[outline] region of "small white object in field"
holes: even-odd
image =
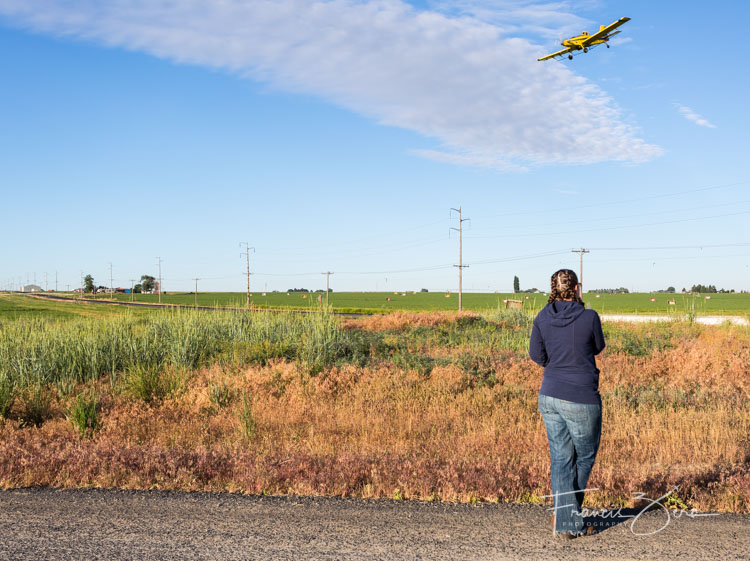
[[[594,297],[599,298],[600,298],[600,295],[598,294]]]
[[[651,298],[650,300],[651,302],[655,302],[657,300],[655,298]]]
[[[705,299],[707,300],[711,299],[711,296],[706,296]]]
[[[668,303],[670,305],[675,305],[675,301],[673,300],[669,300]]]
[[[266,293],[264,292],[263,291],[262,296],[266,296]]]

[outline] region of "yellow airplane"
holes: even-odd
[[[537,60],[542,61],[568,54],[568,59],[573,60],[572,52],[581,50],[586,54],[589,48],[601,44],[607,44],[607,48],[609,48],[608,40],[621,31],[613,31],[631,19],[627,17],[623,17],[608,26],[600,25],[600,30],[592,35],[585,31],[580,35],[565,40],[560,44],[567,48],[543,57]]]

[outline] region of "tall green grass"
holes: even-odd
[[[507,311],[487,316],[461,317],[437,328],[416,327],[398,331],[370,331],[343,328],[338,317],[324,313],[217,313],[181,309],[144,314],[59,320],[36,318],[25,318],[0,324],[0,402],[12,402],[17,389],[54,386],[60,395],[70,395],[76,386],[110,374],[113,384],[120,380],[137,395],[155,399],[163,398],[175,388],[161,386],[154,376],[183,372],[213,363],[260,364],[278,358],[296,361],[312,375],[337,362],[364,364],[372,360],[385,359],[410,364],[429,373],[431,360],[423,356],[439,346],[461,347],[464,351],[492,348],[522,353],[527,350],[531,316],[523,312]]]
[[[55,385],[64,393],[74,384],[95,380],[103,375],[130,371],[137,368],[146,370],[167,367],[179,370],[192,369],[212,361],[261,361],[278,356],[296,359],[314,369],[331,362],[343,351],[345,335],[336,319],[326,314],[297,315],[262,313],[251,314],[198,312],[187,310],[163,311],[148,315],[77,319],[59,321],[36,318],[0,323],[0,380],[10,388]]]

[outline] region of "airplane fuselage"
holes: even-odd
[[[586,46],[588,47],[608,42],[608,38],[605,38],[593,41],[590,41],[590,36],[587,32],[583,32],[581,35],[577,36],[564,40],[561,44],[562,46],[578,50],[584,49],[584,43],[588,42]]]
[[[579,35],[577,35],[560,43],[564,47],[569,47],[580,51],[584,46],[591,47],[605,43],[609,40],[609,37],[604,37],[595,41],[591,41],[591,36],[588,31],[584,31]],[[603,24],[599,30],[603,30],[605,27]]]

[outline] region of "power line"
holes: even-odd
[[[350,245],[358,245],[360,242],[371,239],[380,239],[384,236],[398,236],[403,233],[422,229],[438,224],[444,223],[446,219],[441,219],[416,226],[398,230],[390,230],[385,234],[376,234],[354,239],[348,239],[345,241],[332,242],[321,242],[321,244],[309,246],[282,247],[273,249],[275,253],[285,253],[290,252],[294,253],[301,252],[306,252],[307,250],[314,249],[320,253],[320,245],[325,245],[324,251],[340,253],[340,250],[335,248]],[[383,247],[390,247],[392,244],[401,243],[397,240],[388,244],[369,247],[364,249],[358,246],[351,249],[359,255],[362,251],[366,251]]]
[[[517,261],[547,257],[562,254],[567,254],[569,250],[555,250],[553,251],[543,252],[539,253],[505,258],[492,259],[472,262],[473,266],[488,264]]]
[[[335,273],[329,271],[325,271],[327,272],[320,273],[326,275],[326,311],[328,311],[329,307],[329,296],[330,292],[329,285],[329,279],[330,275]]]
[[[159,297],[159,303],[161,303],[161,297],[163,288],[162,286],[163,278],[162,280],[161,265],[161,259],[162,258],[158,257],[158,263],[159,285],[159,289],[158,293]]]
[[[198,278],[195,278],[191,280],[194,280],[195,282],[195,289],[194,294],[195,298],[194,303],[195,301],[195,306],[197,309],[198,304],[197,300],[198,294],[198,281],[202,279]]]
[[[248,242],[240,242],[240,246],[245,245],[245,253],[247,268],[246,277],[247,275],[247,295],[246,306],[249,307],[250,305],[250,266],[249,253],[251,248],[255,253],[255,248],[250,246]]]
[[[555,212],[567,210],[573,210],[606,206],[617,205],[634,202],[663,198],[688,194],[729,188],[750,183],[750,179],[732,183],[717,185],[667,193],[662,194],[650,195],[628,199],[624,199],[616,201],[612,201],[567,207],[555,207]],[[537,214],[541,211],[538,207],[533,210],[517,212],[505,213],[493,215],[488,215],[487,218],[529,215]]]
[[[720,218],[750,214],[750,210],[738,212],[705,216],[648,223],[634,224],[619,226],[563,231],[523,233],[493,236],[472,236],[471,239],[490,239],[511,238],[539,236],[548,236],[577,233],[582,233],[597,232],[635,228],[651,226],[662,226],[667,224],[671,224]]]
[[[451,227],[451,230],[457,230],[459,233],[459,264],[454,266],[458,268],[459,276],[459,295],[458,304],[459,312],[462,312],[462,269],[468,267],[468,265],[463,265],[462,256],[462,233],[463,229],[462,226],[464,221],[471,220],[462,218],[462,208],[460,205],[457,209],[451,208],[452,211],[458,212],[458,218],[459,228]]]
[[[676,246],[657,246],[635,247],[612,247],[590,248],[599,251],[609,251],[632,250],[658,250],[681,249],[697,249],[712,248],[735,247],[745,247],[750,246],[750,243],[740,242],[741,243],[719,244],[690,245]]]
[[[603,221],[612,222],[618,220],[637,218],[656,215],[664,215],[664,209],[651,212],[639,212],[635,214],[615,216],[609,216],[595,217],[587,216],[584,218],[576,220],[555,221],[555,224],[560,225],[587,223]],[[711,208],[727,207],[728,206],[736,207],[738,205],[750,203],[750,200],[745,200],[690,207],[684,208],[670,209],[670,212],[684,212],[696,210],[703,210]],[[473,230],[477,232],[484,232],[498,230],[494,227],[488,228],[478,228]],[[504,229],[518,229],[514,226],[508,226]]]
[[[571,252],[580,254],[580,269],[578,282],[579,288],[579,295],[583,295],[583,255],[591,251],[587,249],[581,248],[577,250],[573,249]]]

